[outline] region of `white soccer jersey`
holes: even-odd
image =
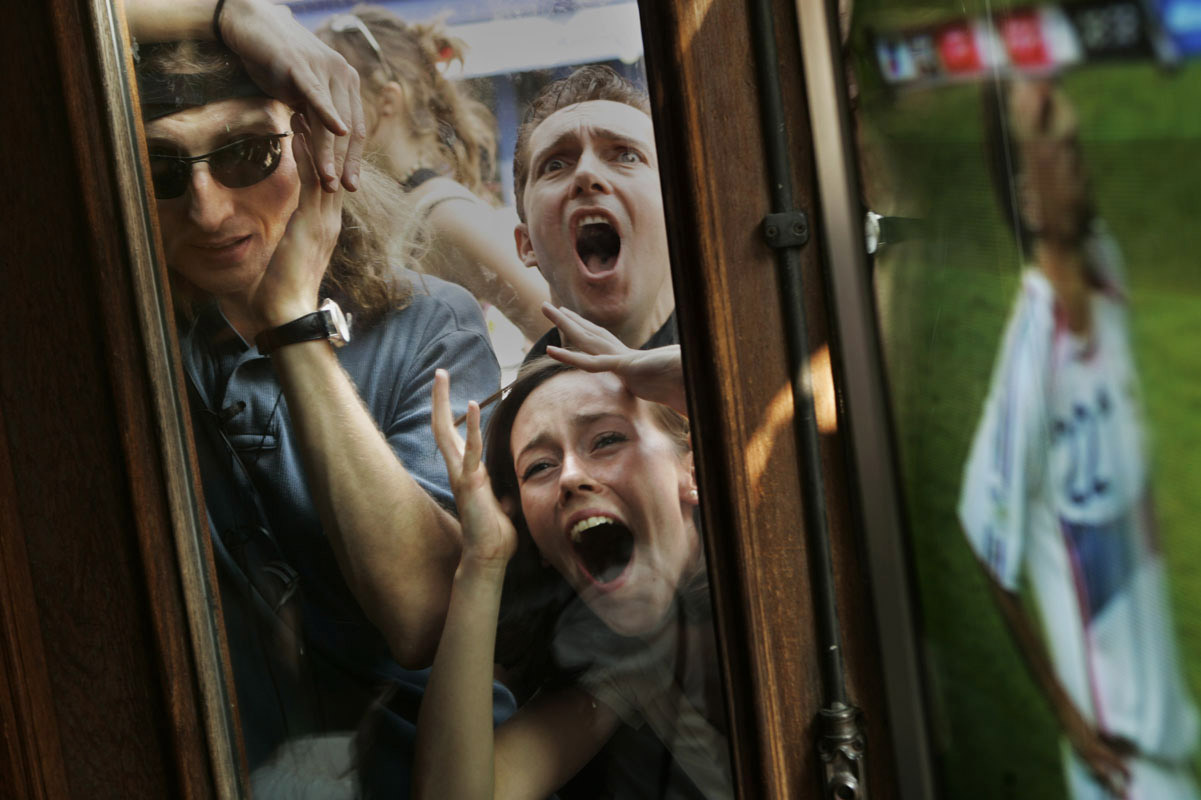
[[[958,514],[972,548],[1001,585],[1014,592],[1023,578],[1029,581],[1057,675],[1073,702],[1100,730],[1130,739],[1149,760],[1184,765],[1197,744],[1199,718],[1178,669],[1164,574],[1151,507],[1138,381],[1130,354],[1124,305],[1116,290],[1092,292],[1093,335],[1087,341],[1072,334],[1056,317],[1054,292],[1042,273],[1032,268],[1023,275],[1021,293],[1006,330],[984,412],[965,470]],[[1077,764],[1068,771],[1075,797],[1102,796],[1083,791]],[[1163,798],[1194,797],[1192,792]]]

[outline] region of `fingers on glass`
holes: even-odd
[[[458,454],[455,440],[457,436],[452,425],[449,395],[449,376],[445,369],[437,369],[435,374],[432,403],[432,425],[435,441],[454,480],[454,463]]]
[[[311,130],[307,119],[304,114],[298,112],[292,115],[292,124],[296,134],[296,141],[294,147],[294,153],[298,166],[301,170],[302,175],[307,176],[305,180],[318,173]]]
[[[366,122],[359,92],[357,88],[357,73],[356,75],[356,87],[349,98],[351,115],[351,123],[349,145],[347,155],[347,165],[342,176],[343,186],[352,191],[358,190],[359,182],[359,168],[366,140],[367,133]]]
[[[304,77],[304,87],[302,93],[306,99],[309,106],[316,114],[323,125],[336,135],[343,135],[349,130],[344,119],[339,113],[337,103],[331,92],[331,86],[337,84],[337,79],[333,78],[324,82],[316,73],[309,69]],[[298,78],[297,84],[301,83]]]
[[[464,475],[474,472],[479,466],[482,454],[482,436],[480,422],[480,411],[479,404],[473,400],[468,403],[467,420],[467,437],[463,465]]]
[[[330,134],[334,139],[334,157],[335,179],[339,178],[343,171],[351,142],[353,137],[340,135],[335,136],[331,130]],[[350,99],[346,87],[341,84],[335,84],[332,88],[333,98],[337,107],[344,108],[350,108]]]
[[[326,190],[335,191],[338,185],[338,162],[339,139],[323,127],[318,126],[310,132],[312,156],[317,167],[321,183]]]
[[[618,352],[625,349],[624,345],[608,330],[588,320],[570,309],[544,304],[544,312],[556,325],[565,329],[573,344],[597,351]]]
[[[585,371],[594,372],[615,371],[623,365],[623,360],[621,356],[614,354],[594,354],[578,350],[573,350],[552,345],[548,345],[547,354],[556,360]]]

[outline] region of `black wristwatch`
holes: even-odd
[[[328,298],[317,311],[302,316],[295,320],[261,332],[256,336],[255,341],[260,354],[266,355],[283,346],[302,342],[327,339],[335,346],[342,346],[350,341],[350,317],[344,314],[334,300]]]

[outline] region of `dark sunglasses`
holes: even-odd
[[[281,161],[283,150],[283,141],[291,132],[273,134],[248,136],[204,154],[195,156],[182,156],[151,153],[149,157],[155,197],[159,199],[171,199],[180,197],[186,192],[191,180],[192,165],[199,162],[208,162],[211,176],[225,187],[234,189],[248,187],[264,180],[273,173]]]

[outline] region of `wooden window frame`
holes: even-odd
[[[709,542],[723,658],[727,676],[738,787],[742,797],[821,797],[823,774],[816,743],[816,718],[822,705],[810,559],[801,524],[801,469],[794,436],[780,284],[774,253],[766,244],[762,222],[770,209],[768,188],[772,180],[791,180],[796,204],[822,226],[800,255],[808,336],[813,351],[830,346],[838,390],[840,431],[821,437],[821,450],[836,595],[849,694],[864,715],[870,796],[892,798],[898,791],[876,631],[860,531],[862,521],[845,392],[843,362],[859,353],[844,351],[833,316],[827,263],[837,263],[825,251],[829,223],[847,210],[822,208],[818,187],[814,131],[821,129],[809,115],[809,93],[822,87],[801,77],[817,66],[801,55],[801,34],[836,40],[823,2],[773,0],[771,7],[794,174],[776,177],[767,173],[747,2],[668,0],[643,6],[643,25],[680,319]],[[817,20],[798,17],[816,5],[822,13]]]
[[[0,160],[10,174],[48,189],[5,197],[7,285],[0,307],[13,332],[0,349],[0,713],[4,723],[0,773],[18,776],[0,784],[0,798],[77,796],[234,797],[246,791],[233,704],[221,679],[229,671],[212,611],[217,602],[211,552],[198,520],[199,494],[163,267],[142,185],[145,151],[124,145],[139,121],[115,106],[128,91],[110,69],[128,57],[105,0],[49,0],[26,5],[0,35],[9,74],[31,77],[4,89],[11,120]],[[737,0],[655,0],[641,9],[700,479],[740,798],[820,797],[815,721],[821,705],[809,559],[801,525],[800,469],[795,446],[776,261],[762,234],[770,180],[791,179],[799,202],[817,216],[819,201],[795,3],[772,0],[794,160],[794,175],[767,175],[746,4]],[[850,691],[868,721],[869,783],[874,797],[897,797],[879,652],[848,466],[856,453],[842,431],[821,438],[835,576]],[[811,342],[838,350],[819,240],[801,253]]]
[[[6,690],[4,770],[16,780],[0,782],[0,797],[228,797],[237,792],[232,707],[225,695],[224,663],[211,557],[199,545],[198,487],[185,416],[178,356],[162,267],[142,179],[145,167],[132,134],[138,124],[121,71],[130,68],[128,43],[107,2],[48,0],[19,6],[15,19],[0,27],[0,48],[7,63],[3,165],[14,179],[4,197],[6,288],[0,303],[9,331],[0,354],[0,387],[4,400],[0,448],[0,564],[6,613],[0,626],[0,685]]]

